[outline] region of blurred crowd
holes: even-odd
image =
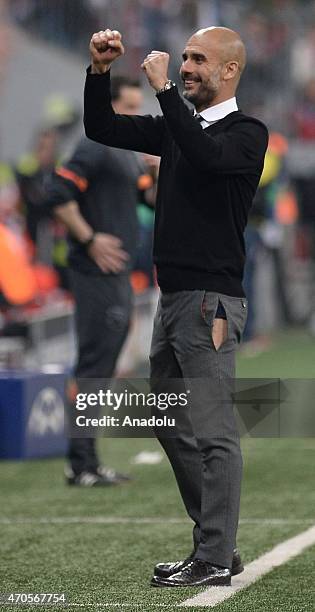
[[[70,53],[86,55],[88,42],[92,32],[107,27],[116,27],[124,33],[127,52],[120,68],[131,74],[136,71],[144,55],[152,49],[167,49],[171,54],[171,77],[178,81],[178,70],[183,43],[195,29],[209,25],[225,25],[240,31],[247,48],[247,67],[239,93],[239,105],[243,111],[255,114],[266,122],[270,131],[270,141],[264,171],[246,232],[247,260],[244,283],[251,306],[245,335],[245,348],[250,354],[263,349],[269,341],[264,332],[276,326],[304,323],[315,334],[315,128],[315,2],[292,0],[183,0],[176,2],[161,0],[60,0],[53,2],[45,0],[11,0],[8,4],[2,0],[0,7],[8,12],[12,23],[47,43],[64,48]],[[7,161],[4,151],[0,169],[0,248],[9,256],[19,244],[20,262],[36,271],[36,283],[26,288],[20,281],[21,295],[17,289],[17,256],[12,256],[12,267],[0,265],[0,304],[2,315],[2,334],[6,328],[8,311],[34,301],[41,303],[49,292],[67,288],[67,236],[60,222],[47,216],[43,205],[46,179],[60,159],[63,142],[79,119],[76,109],[67,107],[59,99],[57,115],[54,110],[30,137],[30,151],[21,151],[19,159]],[[142,291],[155,285],[150,256],[154,213],[139,203],[139,251],[134,278],[135,290]],[[0,50],[0,78],[8,47],[3,41]],[[273,304],[267,304],[265,298],[267,285]],[[300,163],[306,150],[308,155],[307,164]],[[9,243],[13,235],[15,243]]]
[[[291,124],[289,103],[298,102],[303,111],[312,100],[313,58],[315,51],[315,2],[311,0],[270,0],[266,2],[259,0],[181,0],[177,2],[166,0],[74,0],[59,0],[53,3],[43,0],[10,0],[8,5],[11,18],[25,29],[48,42],[60,45],[85,57],[91,33],[107,26],[116,27],[123,32],[127,52],[123,59],[124,67],[128,72],[137,71],[143,57],[152,49],[167,49],[171,52],[172,77],[177,78],[178,65],[184,40],[197,28],[210,24],[219,25],[225,24],[240,32],[248,49],[247,77],[242,84],[240,95],[243,105],[248,109],[256,108],[265,113],[271,122],[286,127]],[[282,105],[286,102],[286,112]]]

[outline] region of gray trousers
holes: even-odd
[[[156,393],[166,391],[168,384],[181,386],[190,392],[190,401],[187,407],[168,407],[168,415],[175,417],[176,425],[175,437],[163,436],[156,427],[156,433],[171,463],[185,507],[194,524],[193,534],[195,557],[225,567],[231,567],[238,523],[242,467],[242,461],[238,432],[234,414],[232,397],[235,373],[235,350],[240,341],[247,317],[247,302],[245,298],[232,297],[212,292],[196,290],[161,294],[155,319],[150,355],[151,373],[151,389]],[[228,337],[217,351],[212,339],[212,327],[219,303],[223,306],[227,319]]]

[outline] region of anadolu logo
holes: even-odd
[[[56,389],[50,387],[46,387],[39,392],[34,401],[31,409],[27,427],[28,433],[39,435],[44,435],[50,431],[55,434],[62,433],[64,429],[64,403],[62,398]]]

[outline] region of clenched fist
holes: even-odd
[[[109,70],[112,62],[120,56],[124,54],[124,49],[121,38],[121,34],[116,30],[107,29],[104,31],[100,31],[92,36],[90,43],[91,60],[92,70],[91,68],[92,73],[101,74]]]
[[[168,53],[157,51],[151,51],[151,53],[147,55],[141,66],[145,72],[149,82],[152,87],[157,91],[163,88],[168,80],[168,71],[169,59],[170,57]]]

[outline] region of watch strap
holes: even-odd
[[[164,92],[176,86],[176,82],[175,84],[171,79],[167,80],[164,86],[156,92],[156,95],[160,95],[159,94]]]

